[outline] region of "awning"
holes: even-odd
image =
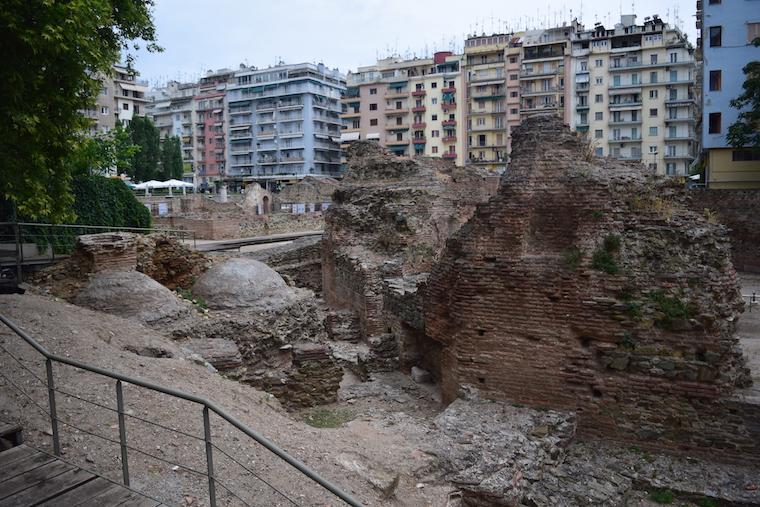
[[[366,137],[367,140],[379,140],[380,138],[380,134],[378,133],[368,133]]]
[[[342,133],[340,138],[341,142],[355,141],[360,139],[360,132],[351,132],[349,133]]]
[[[223,111],[220,107],[220,109],[214,109],[213,112],[215,114],[217,113],[221,113]]]
[[[504,80],[502,79],[503,80],[485,81],[481,82],[477,81],[470,81],[470,86],[482,86],[497,85],[504,84]]]
[[[121,88],[125,90],[132,91],[143,92],[143,93],[148,91],[148,87],[146,86],[141,86],[118,82],[118,84]]]

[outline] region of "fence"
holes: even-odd
[[[13,276],[17,282],[22,281],[22,270],[24,265],[49,263],[69,254],[73,251],[77,236],[85,234],[95,234],[105,232],[130,232],[142,234],[158,233],[174,237],[182,241],[191,240],[196,247],[196,236],[194,231],[182,229],[148,228],[96,226],[69,224],[49,224],[14,222],[0,222],[0,266],[3,270],[2,274],[4,278],[10,278],[10,271],[14,271]]]
[[[53,454],[61,456],[61,441],[59,423],[87,435],[101,439],[119,448],[120,454],[121,480],[126,486],[130,486],[129,456],[136,453],[173,466],[182,470],[207,479],[209,504],[213,507],[217,505],[218,487],[227,492],[227,497],[235,500],[246,506],[254,505],[243,498],[245,494],[244,489],[220,480],[221,473],[215,473],[214,460],[219,457],[227,458],[251,476],[265,484],[271,491],[292,505],[299,505],[293,497],[274,485],[270,480],[257,473],[232,455],[234,451],[224,448],[212,438],[211,414],[215,415],[234,430],[263,447],[335,497],[352,506],[362,506],[359,502],[255,431],[247,426],[207,399],[129,376],[86,364],[82,362],[50,353],[37,342],[4,316],[0,314],[0,321],[44,358],[45,368],[44,379],[30,368],[23,359],[11,353],[4,344],[0,345],[4,353],[31,376],[30,380],[47,391],[47,407],[35,400],[33,396],[22,387],[23,380],[14,381],[6,368],[0,368],[0,377],[40,410],[50,421]],[[169,427],[155,421],[135,415],[133,411],[126,409],[125,385],[134,386],[177,399],[184,400],[201,409],[198,414],[202,419],[203,432],[201,436]],[[128,439],[126,422],[127,418],[157,427],[167,431],[199,442],[205,451],[205,470],[193,469],[192,464],[176,462],[138,447]],[[116,413],[118,421],[118,437],[107,437],[76,425],[71,421],[58,417],[57,404],[60,395],[68,401],[74,399],[100,409]],[[54,380],[54,369],[55,365],[69,367],[94,374],[112,383],[117,406],[109,406],[105,400],[94,401],[61,388]],[[273,501],[266,500],[262,505],[275,505]],[[19,347],[13,346],[11,350],[18,351]]]

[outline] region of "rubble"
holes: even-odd
[[[200,275],[208,269],[211,260],[200,252],[191,249],[174,238],[159,234],[145,236],[141,235],[136,237],[137,251],[137,256],[135,269],[149,276],[171,290],[179,288],[188,290]]]

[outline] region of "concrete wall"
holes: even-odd
[[[760,188],[760,160],[750,161],[732,161],[734,149],[720,149],[716,148],[708,150],[706,161],[706,182],[708,188],[717,190],[724,189],[756,189]]]

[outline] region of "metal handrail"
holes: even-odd
[[[129,477],[122,386],[124,382],[188,401],[203,405],[204,438],[206,447],[206,458],[208,473],[210,502],[212,507],[216,506],[214,473],[213,468],[213,444],[211,439],[210,412],[214,413],[267,449],[281,459],[352,507],[362,507],[361,503],[335,485],[322,477],[262,435],[247,426],[208,399],[147,381],[94,366],[72,359],[53,354],[0,313],[0,321],[4,324],[46,359],[46,369],[54,454],[59,457],[61,454],[56,411],[55,387],[53,380],[53,361],[116,380],[118,414],[122,459],[122,472],[125,485],[129,486]]]

